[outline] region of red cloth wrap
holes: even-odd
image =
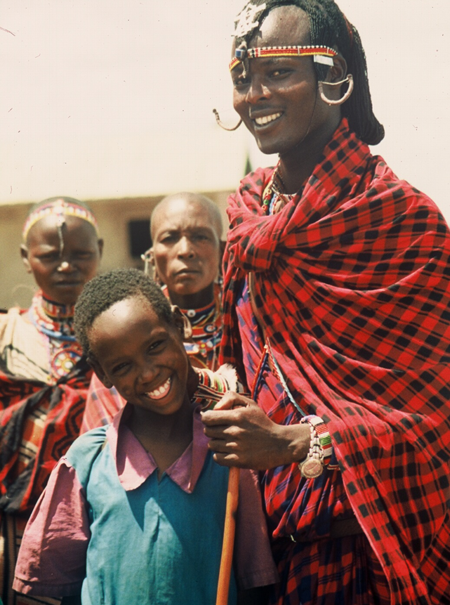
[[[327,422],[350,503],[383,567],[390,585],[392,603],[431,603],[429,595],[431,578],[438,568],[441,582],[449,586],[450,540],[448,506],[449,491],[450,369],[450,240],[448,227],[434,202],[407,183],[398,179],[380,157],[370,155],[369,149],[350,132],[344,119],[302,191],[276,215],[264,216],[260,199],[274,169],[260,169],[246,177],[229,201],[230,230],[224,261],[224,332],[221,362],[242,363],[235,310],[236,299],[246,273],[254,272],[254,295],[275,357],[297,402],[307,414],[317,414]],[[278,475],[274,489],[284,490],[287,501],[294,489]]]

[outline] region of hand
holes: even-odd
[[[273,422],[253,400],[233,392],[227,392],[213,410],[202,412],[201,416],[205,427],[204,432],[210,439],[209,448],[214,451],[214,460],[224,466],[234,466],[259,470],[263,470],[303,460],[309,451],[310,439],[310,430],[308,425],[279,425]]]

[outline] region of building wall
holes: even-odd
[[[98,221],[100,232],[105,242],[104,253],[102,261],[102,270],[126,267],[143,267],[142,261],[135,259],[131,256],[128,229],[128,223],[132,220],[144,220],[149,218],[154,207],[163,197],[149,197],[86,201],[92,209]],[[28,307],[35,289],[34,279],[25,270],[20,256],[21,234],[22,228],[32,203],[0,206],[0,308],[8,308],[17,305],[23,308]],[[202,192],[213,200],[220,208],[224,224],[224,239],[228,223],[225,210],[229,192]]]

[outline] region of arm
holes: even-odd
[[[19,552],[15,573],[14,590],[28,594],[52,597],[70,596],[80,594],[82,582],[85,576],[86,551],[90,535],[88,512],[83,490],[77,479],[76,472],[63,457],[51,474],[48,484],[31,515],[27,525]]]
[[[301,462],[307,456],[310,445],[310,430],[308,426],[303,424],[287,425],[279,425],[270,420],[254,401],[241,395],[229,391],[213,411],[202,412],[202,420],[205,426],[205,433],[210,439],[209,448],[214,451],[214,458],[217,463],[226,466],[237,466],[243,468],[251,468],[257,470],[264,470],[278,466]]]

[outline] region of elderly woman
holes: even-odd
[[[94,216],[87,206],[71,197],[50,198],[32,208],[24,225],[21,252],[25,268],[32,274],[39,289],[36,293],[28,310],[13,308],[0,316],[0,593],[5,605],[18,605],[23,602],[32,603],[32,599],[15,594],[11,589],[14,567],[22,533],[29,515],[43,489],[52,469],[74,440],[78,436],[88,388],[92,373],[75,338],[73,326],[74,305],[85,284],[97,273],[103,246]]]
[[[381,157],[372,156],[367,145],[379,143],[385,132],[372,113],[365,59],[359,35],[332,0],[257,0],[248,4],[237,18],[231,72],[235,109],[263,152],[280,154],[276,169],[260,169],[246,177],[229,202],[230,228],[225,256],[223,361],[235,362],[252,398],[228,394],[222,403],[223,411],[205,412],[203,418],[217,463],[261,469],[261,484],[281,580],[271,602],[282,604],[450,604],[449,455],[450,231],[433,201],[393,174]]]

